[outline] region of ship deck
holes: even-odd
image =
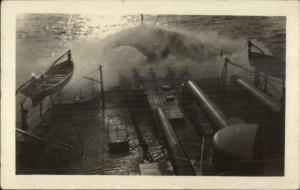
[[[164,80],[150,81],[142,83],[146,97],[139,97],[133,106],[128,103],[130,84],[106,92],[106,108],[104,113],[101,108],[99,96],[89,100],[89,101],[56,105],[45,113],[40,123],[29,131],[42,138],[42,143],[25,137],[17,139],[16,174],[88,174],[111,175],[138,175],[148,173],[139,169],[152,163],[159,167],[159,172],[152,172],[164,175],[174,175],[174,169],[170,163],[170,156],[174,157],[179,160],[188,160],[191,164],[196,175],[223,175],[216,173],[212,163],[212,137],[216,130],[212,122],[196,101],[188,97],[183,96],[181,82],[177,81]],[[226,115],[235,123],[265,123],[271,120],[274,116],[268,109],[248,94],[229,85],[225,91],[221,91],[219,87],[219,80],[215,78],[197,80],[199,85]],[[110,155],[108,146],[109,142],[108,133],[105,123],[112,117],[121,117],[127,125],[129,152]],[[167,145],[163,140],[163,135],[159,129],[153,111],[156,107],[161,107],[166,110],[171,124],[185,153],[185,157],[177,155],[169,155]],[[170,85],[171,89],[167,90],[160,88],[164,85]],[[243,170],[238,174],[243,176]]]

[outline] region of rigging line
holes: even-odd
[[[69,90],[76,85],[83,79],[84,79],[84,76],[81,77],[75,81],[72,85],[67,88],[66,88],[61,91],[65,92]],[[96,70],[94,70],[86,74],[87,75],[92,74],[98,72],[97,68]]]
[[[180,156],[170,153],[169,154],[169,155],[177,159],[186,161],[190,162],[190,159],[188,157],[186,158]]]
[[[31,82],[32,78],[32,77],[20,86],[18,87],[16,91],[16,96],[18,94],[20,90],[30,82]]]
[[[68,51],[64,53],[64,54],[54,61],[48,69],[49,71],[50,68],[54,67],[54,66],[57,62],[63,58],[69,53],[71,52],[69,49]]]
[[[17,109],[18,111],[16,115],[17,115],[17,122],[19,120],[21,116],[20,111],[21,113],[21,109]],[[28,96],[24,96],[23,100],[21,100],[19,104],[22,104],[26,101],[27,97]]]
[[[26,101],[27,97],[26,95],[22,101],[21,100],[22,104]]]
[[[230,63],[230,64],[239,68],[252,74],[254,73],[254,72],[240,65],[233,62],[228,59],[228,63]]]
[[[150,26],[150,30],[148,34],[149,35],[153,32],[156,27],[158,19],[158,16],[156,16],[156,18],[152,26],[151,28]]]
[[[241,52],[237,58],[234,62],[237,63],[237,62],[246,49],[248,47],[244,47],[244,48]]]
[[[27,117],[27,123],[30,123],[32,121],[32,119],[34,119],[34,117],[36,117],[38,115],[38,112],[36,112],[33,110],[31,113],[31,114],[28,114],[28,117]],[[19,116],[19,118],[18,118],[19,120],[18,121],[21,122],[19,121],[21,116]],[[20,114],[19,114],[20,115]],[[39,124],[38,124],[39,125]]]
[[[275,87],[275,83],[277,85],[279,84],[275,82],[269,80],[268,83],[268,87],[271,87],[273,89],[274,93],[278,94],[276,95],[281,95],[281,92]],[[259,81],[260,79],[261,82],[261,86],[260,84],[259,88],[261,91],[263,87],[263,78],[262,80],[263,75],[260,74],[259,78],[260,77]],[[269,77],[268,79],[270,79]]]
[[[230,60],[228,60],[228,64],[229,62],[230,64],[239,68],[250,73],[250,74],[254,74],[254,71],[252,71],[240,65],[235,63]],[[258,73],[259,77],[264,77],[264,74],[260,73],[259,74]],[[274,82],[274,79],[273,80]]]
[[[272,81],[270,82],[275,83],[279,85],[282,85],[282,80],[279,81],[278,79],[272,77],[268,77],[269,82]]]
[[[268,87],[269,85],[279,96],[281,94],[280,90],[277,89],[274,85],[275,84],[268,83]]]

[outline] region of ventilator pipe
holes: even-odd
[[[281,110],[281,104],[278,102],[277,102],[267,95],[262,91],[249,82],[243,79],[239,76],[238,75],[234,75],[230,78],[232,82],[248,92],[255,97],[262,103],[271,109],[272,111],[277,112]]]
[[[230,121],[223,113],[208,97],[197,85],[196,83],[192,81],[189,81],[187,82],[188,86],[193,93],[194,94],[201,105],[211,118],[218,128],[219,129],[226,127],[232,124]]]

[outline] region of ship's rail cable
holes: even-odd
[[[232,61],[228,58],[226,58],[225,61],[230,64],[239,68],[251,74],[255,74],[253,73],[255,72],[242,66]]]
[[[260,48],[253,43],[249,40],[246,42],[248,43],[248,47],[250,50],[251,52],[251,48],[254,47],[255,48],[263,54],[265,54],[265,52]]]
[[[32,78],[32,77],[20,86],[18,87],[16,91],[16,95],[18,95],[18,94],[22,88],[28,84],[30,81],[31,83]]]
[[[270,83],[268,83],[268,87],[272,87],[271,88],[277,95],[281,95],[281,94],[280,90],[275,87],[274,84]]]
[[[71,88],[79,84],[80,81],[83,80],[86,75],[90,75],[95,73],[99,71],[97,70],[98,69],[94,70],[86,74],[75,81],[74,82],[72,85],[67,88],[65,88],[61,91],[64,92],[70,90]]]
[[[237,62],[240,58],[243,53],[244,53],[247,48],[248,47],[244,47],[244,48],[239,55],[234,61],[236,64]]]
[[[155,21],[154,20],[152,27],[151,25],[150,30],[147,36],[151,35],[154,30],[157,26],[158,20],[158,16],[156,16]]]
[[[277,84],[278,85],[282,86],[282,81],[280,81],[277,79],[269,76],[268,79],[268,81],[272,81],[272,82]]]
[[[93,93],[91,92],[95,89],[93,88],[95,87],[87,86],[86,85],[79,88],[79,95],[80,97],[84,97],[85,94]],[[77,97],[78,97],[78,94],[72,95],[74,96],[70,96],[66,95],[71,91],[64,91],[63,95],[62,93],[59,98],[68,97],[72,99],[72,98]]]
[[[276,89],[275,85],[282,88],[282,81],[277,80],[277,79],[272,77],[268,77],[268,84],[275,93],[280,96],[283,93],[278,89]],[[241,53],[239,55],[235,61],[233,62],[227,58],[224,60],[227,61],[232,65],[237,67],[253,75],[255,74],[254,72],[250,70],[245,68],[238,64],[236,64],[240,57],[247,48],[246,46]],[[248,49],[250,44],[250,48],[253,47],[257,49],[262,53],[265,54],[263,50],[262,50],[250,41],[248,41]],[[259,78],[260,77],[264,77],[265,75],[266,74],[258,73]],[[266,80],[265,82],[267,82]]]
[[[268,77],[268,85],[272,87],[272,89],[276,91],[277,94],[281,94],[278,89],[277,90],[273,84],[277,84],[276,85],[282,86],[281,81],[278,81],[277,79],[270,77]],[[236,62],[233,62],[227,58],[224,60],[228,62],[226,63],[228,63],[241,69],[249,73],[254,75],[255,74],[254,71],[252,71],[240,65],[235,63]],[[264,74],[258,73],[259,77],[264,77]]]
[[[21,116],[20,111],[21,113],[21,109],[16,109],[19,110],[16,115],[17,117],[16,116],[16,121],[18,121],[19,120]],[[24,104],[25,100],[26,102],[27,97],[26,95],[17,105],[21,105]]]
[[[66,93],[70,92],[70,90],[80,84],[81,80],[82,82],[84,78],[85,79],[84,77],[87,75],[91,75],[96,73],[97,72],[98,72],[97,68],[96,70],[92,70],[92,71],[79,78],[75,81],[74,81],[72,85],[68,86],[68,87],[63,89],[60,93],[60,98],[64,96],[64,94],[68,94]],[[75,94],[74,96],[70,97],[71,99],[77,96]],[[84,86],[85,88],[88,86]],[[82,90],[82,89],[83,88],[79,89]]]
[[[46,70],[48,70],[55,66],[56,63],[66,56],[66,55],[71,54],[71,50],[69,50],[66,52],[52,63],[51,66]]]
[[[170,153],[168,153],[170,157],[171,155],[173,158],[177,158],[176,159],[185,161],[190,162],[190,159],[185,157],[183,157]]]
[[[62,97],[64,92],[65,93],[66,93],[74,87],[79,84],[82,79],[85,79],[82,77],[81,77],[75,81],[72,85],[67,88],[62,90],[61,93],[62,91]],[[32,113],[29,113],[27,118],[27,122],[31,122],[32,119],[36,116],[35,112],[35,108],[33,108],[31,112]],[[18,108],[17,114],[16,121],[19,121],[21,117],[21,110]],[[98,70],[94,70],[84,75],[88,75],[95,74],[97,71],[98,73]],[[23,104],[28,100],[28,99],[26,95],[24,99],[20,101],[22,105]],[[77,96],[72,96],[74,97],[70,97],[73,98]],[[55,98],[56,98],[55,96],[54,100],[55,102]],[[66,54],[65,52],[64,57]],[[63,56],[60,58],[61,59]]]
[[[30,113],[29,112],[26,120],[28,124],[29,123],[31,122],[33,118],[37,117],[38,114],[36,110],[38,108],[33,108],[31,112]],[[22,112],[21,114],[21,110],[19,107],[18,111],[19,110],[17,113],[16,120],[18,126],[18,121],[19,123],[21,118]]]

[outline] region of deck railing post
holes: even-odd
[[[26,109],[24,109],[23,104],[22,102],[21,105],[21,123],[22,121],[21,127],[23,130],[27,130],[29,127],[27,123],[28,110]]]
[[[104,66],[100,65],[99,64],[100,78],[100,84],[101,92],[102,104],[103,118],[104,119],[105,106],[105,102],[104,87],[103,78],[102,67]]]
[[[41,101],[39,105],[40,105],[40,119],[42,116],[42,111],[43,113],[42,106],[42,102],[44,101]]]
[[[223,91],[226,87],[227,77],[228,63],[229,62],[228,58],[226,58],[224,64],[222,71],[220,80],[221,84],[221,88]]]
[[[257,86],[257,88],[260,84],[260,80],[259,73],[258,69],[255,69],[254,76],[253,85]]]
[[[268,84],[268,76],[266,73],[264,76],[264,92],[268,93],[267,92]]]
[[[82,89],[80,87],[79,97],[79,101],[81,101],[82,97]]]
[[[281,101],[284,103],[285,103],[285,81],[286,80],[282,79],[282,90],[281,88],[282,92]],[[283,105],[284,105],[284,104],[283,104]]]

